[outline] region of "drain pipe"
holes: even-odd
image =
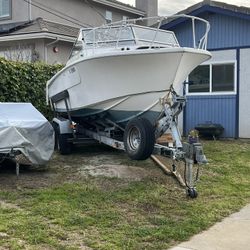
[[[45,58],[44,58],[46,63],[48,63],[48,47],[54,44],[55,44],[60,41],[59,37],[55,37],[57,38],[53,41],[47,44],[45,44]]]
[[[31,8],[32,2],[31,1],[33,0],[29,0],[28,5],[28,11],[29,21],[32,21],[32,17]]]

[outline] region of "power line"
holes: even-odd
[[[31,2],[28,0],[23,0],[23,1],[36,7],[42,10],[58,17],[72,23],[77,25],[80,26],[86,26],[86,25],[90,27],[93,27],[90,25],[85,23],[81,23],[81,21],[72,17],[71,17],[66,14],[61,12],[48,7],[49,6],[46,6],[36,2],[35,4],[34,1],[34,0]],[[70,19],[64,17],[66,16],[70,18]],[[44,7],[41,7],[42,5]],[[41,6],[39,6],[40,4]],[[57,14],[58,13],[60,14]],[[64,16],[61,16],[62,15]],[[70,20],[71,19],[73,20]],[[73,21],[74,20],[76,21]]]
[[[71,19],[77,21],[75,22],[79,22],[79,24],[80,24],[82,25],[80,26],[85,25],[92,27],[91,25],[86,23],[82,23],[81,21],[77,19],[62,12],[61,12],[58,10],[53,9],[45,5],[34,0],[32,0],[32,1],[41,6],[43,6],[43,7],[55,12],[59,13],[59,14],[63,15],[63,17],[64,19],[64,16],[69,17]]]
[[[92,5],[94,4],[92,4],[87,0],[84,1],[93,9],[93,10],[97,12],[97,14],[99,14],[105,21],[106,19],[106,17],[100,12],[99,12],[95,6]]]

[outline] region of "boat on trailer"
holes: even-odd
[[[70,58],[65,67],[47,82],[47,96],[55,113],[54,126],[58,136],[59,148],[62,153],[70,152],[70,144],[77,140],[79,133],[119,149],[125,150],[132,159],[141,160],[148,158],[154,151],[163,152],[175,159],[185,159],[185,154],[177,124],[178,115],[182,111],[185,104],[185,97],[181,96],[184,81],[193,69],[211,57],[211,53],[206,50],[208,33],[210,28],[209,23],[201,18],[185,15],[177,15],[169,17],[154,17],[156,21],[156,27],[146,27],[139,24],[145,20],[143,18],[123,21],[109,24],[94,28],[81,29],[72,51]],[[160,29],[162,23],[175,18],[181,18],[191,21],[193,42],[193,47],[184,47],[180,45],[174,33],[170,31]],[[156,139],[165,133],[169,128],[174,138],[174,147],[163,151],[161,146],[155,144]],[[197,36],[196,26],[204,26],[204,34]],[[204,162],[204,157],[199,159]]]
[[[159,113],[163,110],[159,100],[167,95],[172,87],[180,92],[183,83],[191,71],[197,66],[211,57],[211,55],[206,49],[207,32],[200,39],[198,47],[190,48],[180,46],[174,33],[170,31],[136,25],[141,19],[106,25],[92,29],[81,29],[77,40],[74,46],[71,57],[66,66],[48,82],[48,97],[50,98],[63,91],[67,90],[69,94],[69,109],[72,113],[72,116],[82,118],[100,114],[107,111],[114,122],[122,125],[136,116],[145,117],[154,125]],[[61,113],[66,112],[66,108],[63,102],[58,102],[55,107],[56,111]],[[202,20],[198,18],[192,18],[197,22]],[[162,18],[160,24],[167,18]],[[207,23],[205,21],[206,28],[208,29]]]

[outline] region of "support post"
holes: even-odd
[[[20,167],[20,165],[17,161],[16,164],[16,173],[17,179],[19,177]]]
[[[193,159],[187,158],[185,158],[186,166],[186,170],[185,168],[186,174],[185,172],[186,179],[186,183],[188,188],[192,188],[194,187],[193,176],[193,165],[194,163]]]

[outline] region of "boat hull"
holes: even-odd
[[[161,92],[145,93],[118,98],[106,101],[87,108],[79,109],[71,111],[72,117],[84,119],[84,118],[88,119],[92,116],[94,120],[97,116],[101,116],[105,113],[106,117],[116,123],[125,123],[130,120],[138,116],[144,117],[153,123],[159,115],[162,110],[162,106],[159,99],[166,97],[166,90]]]
[[[108,54],[84,59],[78,61],[73,64],[67,66],[48,82],[48,97],[50,98],[64,90],[68,90],[69,96],[69,107],[73,117],[86,117],[108,111],[115,122],[125,122],[139,115],[146,116],[150,116],[149,120],[154,120],[162,109],[162,105],[158,101],[167,95],[172,85],[177,93],[182,94],[183,83],[190,72],[198,65],[210,58],[210,53],[206,51],[187,48],[167,48],[163,49],[139,50],[123,53]],[[57,112],[66,112],[65,103],[62,101],[57,103],[55,107]]]

